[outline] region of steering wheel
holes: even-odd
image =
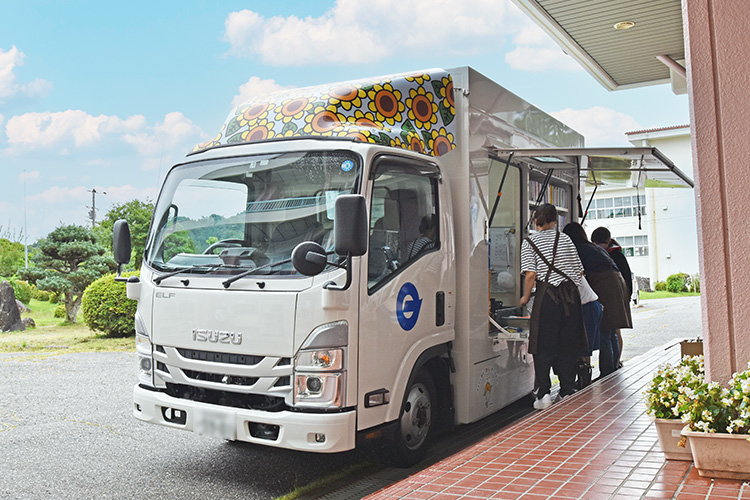
[[[224,239],[226,240],[221,240],[214,243],[204,250],[203,254],[214,254],[214,250],[221,248],[226,248],[241,247],[245,244],[243,240],[235,239]]]

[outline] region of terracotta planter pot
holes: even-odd
[[[750,480],[750,443],[748,439],[750,435],[746,434],[711,433],[690,431],[685,428],[681,433],[686,436],[691,446],[694,464],[700,476],[716,478],[723,478],[743,480]]]
[[[677,443],[682,439],[681,432],[684,426],[680,419],[671,419],[653,418],[657,432],[661,449],[664,454],[666,459],[675,460],[693,460],[690,444],[686,442],[685,447],[679,447]]]

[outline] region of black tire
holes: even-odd
[[[421,370],[409,385],[406,391],[399,418],[388,441],[385,459],[390,465],[403,468],[412,466],[424,459],[430,444],[437,416],[436,393],[435,386],[431,376],[426,370]]]

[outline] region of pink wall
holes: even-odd
[[[708,377],[721,383],[728,380],[733,372],[745,369],[750,358],[750,65],[747,61],[750,57],[750,9],[746,1],[698,0],[683,0],[683,9],[690,104],[699,247],[705,353]]]

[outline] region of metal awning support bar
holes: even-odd
[[[664,155],[658,149],[648,147],[618,148],[549,148],[515,149],[493,144],[489,140],[484,146],[490,153],[502,158],[513,154],[514,159],[522,159],[540,170],[554,169],[559,170],[580,168],[581,175],[597,172],[598,183],[634,187],[633,175],[644,173],[646,180],[646,187],[694,187],[693,180],[681,171]],[[589,161],[583,162],[583,157]],[[638,175],[638,181],[642,176]]]
[[[529,221],[528,227],[531,228],[534,221],[534,217],[536,213],[536,211],[539,207],[544,197],[546,191],[549,185],[549,183],[555,169],[549,169],[547,172],[538,196],[536,200],[533,208],[532,215]]]
[[[507,174],[511,161],[512,161],[513,153],[511,153],[508,157],[505,163],[505,168],[500,184],[498,188],[497,196],[494,203],[489,219],[488,226],[492,227],[492,222],[494,218],[502,193],[502,191]]]
[[[589,209],[594,199],[596,192],[598,188],[598,185],[595,185],[592,193],[587,204],[586,209],[583,213],[583,217],[582,218],[581,223],[582,225],[585,221],[588,215]]]

